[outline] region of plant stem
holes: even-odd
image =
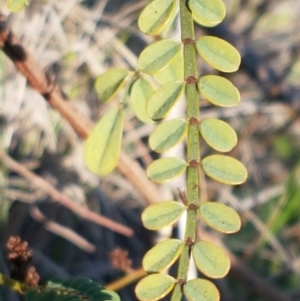
[[[198,94],[196,84],[198,75],[197,73],[196,56],[194,42],[194,29],[192,16],[187,4],[187,0],[180,0],[181,39],[183,44],[184,60],[184,77],[186,82],[185,93],[187,107],[186,111],[188,123],[187,150],[187,161],[189,165],[187,169],[187,204],[189,208],[187,212],[187,218],[185,236],[184,238],[185,244],[179,260],[179,265],[177,277],[178,281],[173,291],[171,301],[180,301],[182,298],[182,286],[185,282],[187,278],[190,258],[191,247],[195,240],[197,217],[196,206],[199,202],[199,173],[198,171],[200,159],[199,141],[198,124],[200,115],[199,110],[199,105]]]

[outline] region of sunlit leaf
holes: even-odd
[[[215,37],[209,36],[202,36],[197,40],[196,44],[196,48],[201,57],[210,65],[216,69],[225,72],[232,72],[236,71],[239,67],[241,59],[239,52],[230,44],[224,40]]]
[[[109,173],[116,167],[119,157],[120,150],[121,146],[121,142],[123,126],[123,114],[121,109],[114,109],[105,114],[96,125],[85,142],[84,147],[84,159],[85,163],[89,170],[96,174],[101,175],[105,175]]]
[[[135,292],[138,299],[142,301],[151,301],[158,300],[162,298],[168,294],[173,288],[175,284],[176,280],[172,277],[167,275],[161,274],[154,274],[147,276],[140,281],[137,285],[135,289]]]
[[[207,118],[202,121],[199,125],[199,130],[203,138],[207,143],[209,145],[216,150],[223,152],[227,152],[231,150],[236,145],[237,141],[237,136],[234,130],[225,122],[221,120],[213,118]]]
[[[180,50],[181,45],[179,41],[171,39],[165,39],[150,45],[143,50],[139,57],[138,61],[138,65],[141,71],[147,74],[154,74],[159,71],[166,67],[173,60]]]
[[[140,30],[146,34],[151,36],[154,35],[158,35],[165,27],[168,22],[171,18],[175,10],[175,0],[163,0],[165,1],[158,0],[154,0],[146,6],[140,15],[138,21],[138,25]]]
[[[229,184],[234,185],[241,184],[246,181],[247,176],[247,172],[243,164],[239,161],[229,156],[221,155],[212,155],[207,157],[202,160],[202,167],[204,171],[207,175],[213,179],[225,184]]]
[[[187,125],[186,120],[182,119],[174,119],[162,123],[156,127],[156,128],[152,133],[149,138],[149,145],[151,149],[157,152],[165,152],[178,143],[183,139],[187,129]]]
[[[162,119],[166,117],[168,113],[177,102],[182,94],[183,93],[184,83],[181,81],[172,81],[162,86],[152,94],[151,98],[147,101],[146,106],[146,111],[150,118],[157,121]]]
[[[156,160],[149,165],[147,169],[147,175],[150,180],[154,182],[159,183],[165,182],[171,179],[179,176],[185,172],[187,166],[186,162],[180,159],[173,157],[169,157],[171,158],[163,158]]]
[[[230,261],[228,255],[220,248],[209,242],[205,241],[201,241],[196,243],[196,244],[192,246],[192,253],[194,261],[196,265],[200,272],[208,277],[213,278],[221,278],[225,277],[228,272],[230,268]]]
[[[146,110],[146,103],[149,98],[150,98],[154,91],[154,89],[151,84],[147,80],[143,78],[139,78],[133,85],[131,91],[131,98],[132,106],[136,115],[137,118],[143,122],[147,123],[151,123],[153,122],[151,118],[147,115]]]
[[[123,86],[129,74],[132,74],[129,70],[121,68],[112,68],[107,71],[96,79],[95,85],[95,89],[98,95],[99,100],[103,102],[106,102],[112,99]]]
[[[241,221],[239,216],[237,212],[233,209],[221,203],[211,202],[203,202],[200,206],[198,211],[203,220],[211,227],[216,230],[222,233],[234,233],[240,230],[241,225]]]
[[[143,267],[145,271],[150,272],[159,272],[164,270],[171,266],[176,260],[179,256],[183,247],[183,241],[176,239],[168,239],[168,240],[161,242],[157,244],[151,249],[146,253],[143,259]]]
[[[224,107],[230,107],[234,106],[238,104],[240,100],[240,95],[238,89],[228,80],[223,77],[214,75],[201,76],[198,82],[198,88],[201,94],[204,98],[212,103],[212,104]]]
[[[145,227],[152,230],[158,230],[164,227],[172,224],[176,222],[185,210],[185,206],[179,202],[173,201],[164,201],[164,202],[153,204],[148,207],[143,211],[142,216],[142,221]]]
[[[212,27],[215,26],[220,23],[224,19],[225,15],[225,6],[221,0],[189,0],[188,2],[190,10],[191,9],[194,20],[201,25],[208,27]]]
[[[24,8],[25,6],[29,6],[29,1],[27,0],[9,0],[7,4],[7,8],[11,11],[14,12],[18,12]]]
[[[171,81],[179,80],[182,81],[184,80],[184,72],[183,56],[181,52],[176,55],[176,56],[168,66],[157,73],[153,74],[155,79],[159,84],[163,85]]]
[[[214,284],[210,281],[205,279],[192,279],[194,280],[189,280],[184,286],[184,291],[186,298],[187,296],[188,301],[219,301],[220,299],[220,294],[218,290]]]

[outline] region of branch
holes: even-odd
[[[20,164],[7,155],[1,148],[0,151],[0,158],[3,163],[11,170],[17,173],[25,178],[37,187],[44,191],[53,198],[53,199],[79,216],[100,225],[129,237],[133,235],[133,230],[128,227],[115,222],[105,217],[99,215],[93,212],[88,209],[78,205],[57,190],[50,184],[42,178],[36,175]]]

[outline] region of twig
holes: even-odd
[[[42,223],[43,227],[50,232],[51,232],[59,236],[64,238],[81,249],[88,253],[93,253],[96,249],[95,245],[94,245],[89,242],[84,238],[69,228],[63,226],[53,221],[47,219],[47,217],[36,207],[31,207],[30,212],[31,216],[38,222]]]
[[[36,175],[27,169],[7,155],[1,148],[0,151],[0,156],[1,160],[10,170],[14,171],[28,180],[37,187],[43,190],[55,200],[62,205],[81,217],[119,233],[120,233],[126,236],[133,236],[133,230],[128,227],[115,222],[105,217],[99,215],[87,209],[76,204],[71,200],[57,190],[50,184],[42,178]]]
[[[8,27],[7,21],[5,16],[0,13],[0,48],[2,48],[4,52],[14,63],[17,68],[27,79],[29,84],[42,95],[48,101],[50,105],[60,113],[62,117],[66,119],[81,138],[87,138],[93,127],[92,121],[79,113],[71,104],[67,102],[60,89],[53,79],[46,75],[35,59],[28,53],[13,33]],[[123,152],[121,152],[117,168],[135,187],[148,203],[155,203],[160,199],[160,195],[156,186],[149,181],[140,165]]]

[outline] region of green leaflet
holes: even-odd
[[[208,27],[212,27],[215,26],[220,23],[224,19],[225,15],[225,6],[221,0],[189,0],[188,3],[190,9],[191,9],[194,20],[201,25]]]
[[[153,204],[148,207],[143,211],[142,216],[142,220],[143,224],[147,229],[154,230],[158,230],[164,227],[172,224],[176,222],[180,217],[185,210],[185,206],[182,204],[175,201],[164,201],[164,202]]]
[[[17,12],[18,12],[24,8],[25,6],[29,6],[29,1],[27,0],[9,0],[7,4],[7,8],[11,11],[16,13]]]
[[[151,301],[158,300],[162,298],[168,294],[173,288],[175,284],[176,280],[172,277],[167,275],[161,274],[153,274],[148,276],[147,276],[140,281],[137,285],[135,289],[136,296],[137,296],[139,300],[144,301]]]
[[[186,133],[187,129],[187,125],[186,120],[182,119],[174,119],[162,123],[153,131],[149,138],[149,145],[151,149],[159,153],[164,152],[168,150],[172,147],[180,142],[184,137]]]
[[[246,181],[247,176],[247,172],[243,164],[239,161],[229,156],[221,155],[212,155],[207,157],[202,160],[202,167],[204,171],[207,175],[213,179],[225,184],[235,185],[240,184]]]
[[[203,279],[192,279],[194,280],[190,280],[183,286],[185,295],[189,301],[219,301],[220,299],[220,295],[218,290],[214,284],[211,281]]]
[[[85,163],[89,170],[98,175],[105,175],[109,173],[116,167],[119,157],[121,147],[121,143],[123,127],[123,113],[121,109],[114,109],[105,114],[96,125],[85,142],[84,147],[84,159]]]
[[[98,95],[99,100],[103,102],[106,102],[112,99],[119,91],[124,85],[127,78],[132,72],[126,69],[120,68],[112,68],[107,71],[96,79],[95,85],[95,89]]]
[[[163,0],[165,1],[158,0],[154,0],[145,7],[139,17],[138,21],[138,25],[141,31],[150,36],[157,35],[163,30],[175,11],[176,4],[174,0]]]
[[[196,48],[200,56],[210,65],[216,69],[220,71],[227,72],[233,72],[237,70],[240,64],[241,60],[239,52],[230,44],[224,40],[215,37],[209,36],[202,36],[197,40],[196,44]]]
[[[154,77],[157,82],[161,85],[163,85],[171,81],[179,80],[182,81],[184,80],[184,76],[183,72],[184,68],[183,63],[183,56],[181,52],[180,51],[168,66],[157,73],[154,74]]]
[[[156,160],[149,165],[147,169],[147,175],[150,180],[157,183],[162,183],[179,176],[184,173],[187,167],[187,166],[186,162],[180,159],[173,157],[169,157],[171,158],[163,158]]]
[[[205,202],[201,203],[198,211],[203,220],[211,227],[216,230],[222,233],[234,233],[240,230],[241,225],[241,221],[239,216],[237,212],[233,209],[223,204],[214,202]]]
[[[201,76],[198,82],[198,88],[202,96],[213,104],[219,106],[226,107],[230,107],[235,106],[239,103],[240,99],[240,95],[238,89],[228,80],[220,76],[212,75]]]
[[[177,102],[182,94],[184,89],[184,83],[181,81],[172,81],[162,86],[152,94],[151,98],[147,102],[146,107],[146,111],[150,118],[156,121],[160,120],[166,117],[169,112],[172,108]]]
[[[207,276],[211,278],[222,278],[226,276],[230,268],[230,261],[228,256],[223,250],[211,243],[206,241],[201,241],[196,243],[196,244],[192,246],[192,253],[194,261],[196,265],[200,272]]]
[[[137,118],[143,122],[146,123],[151,123],[153,122],[147,114],[146,111],[146,103],[149,98],[150,98],[154,91],[154,89],[151,84],[147,80],[143,78],[140,78],[136,80],[136,81],[133,85],[131,91],[131,103]]]
[[[146,253],[143,259],[143,267],[145,271],[150,272],[159,272],[164,270],[171,266],[176,260],[179,256],[182,250],[183,246],[183,241],[176,239],[168,239],[168,240],[161,242],[157,244],[151,249]]]
[[[147,74],[153,75],[161,70],[167,66],[173,60],[180,50],[181,44],[179,41],[171,39],[165,39],[150,45],[143,50],[138,59],[138,65],[141,71]]]
[[[227,152],[233,149],[237,143],[237,136],[234,130],[225,122],[221,120],[212,118],[207,118],[200,123],[198,127],[201,134],[206,143],[214,149],[223,152]]]

